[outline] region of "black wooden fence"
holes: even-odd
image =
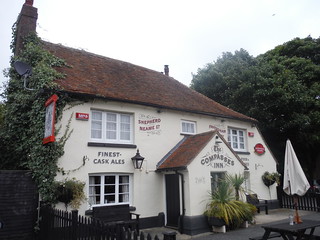
[[[313,189],[309,189],[309,190],[303,197],[297,196],[298,201],[297,208],[300,210],[315,211],[320,212],[320,192],[318,192]],[[277,191],[278,196],[279,204],[281,208],[286,208],[293,209],[294,207],[294,197],[290,196],[285,193],[284,192],[282,188],[278,188]]]
[[[132,231],[123,223],[105,224],[98,220],[93,219],[78,215],[78,211],[76,210],[70,212],[54,209],[50,207],[41,207],[41,220],[39,225],[40,229],[39,235],[39,239],[44,240],[57,240],[55,239],[64,240],[121,240],[153,240],[149,233],[146,237],[143,232],[137,233],[136,231]],[[154,240],[159,240],[158,236],[154,236]]]
[[[18,240],[22,239],[27,240],[34,240],[34,227],[37,220],[38,194],[36,185],[33,180],[30,171],[14,170],[0,170],[0,240]]]

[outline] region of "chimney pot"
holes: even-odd
[[[32,6],[33,6],[33,0],[26,0],[25,3],[26,4]]]
[[[169,65],[164,65],[164,72],[166,76],[169,76]]]

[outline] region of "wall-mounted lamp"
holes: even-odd
[[[144,159],[145,158],[141,156],[139,152],[139,149],[137,149],[137,152],[135,156],[131,158],[135,169],[141,169]]]

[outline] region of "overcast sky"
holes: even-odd
[[[207,63],[215,61],[224,52],[233,52],[242,48],[248,51],[250,55],[256,56],[265,52],[296,37],[304,38],[310,35],[314,38],[320,37],[320,0],[314,0],[160,0],[40,0],[34,0],[34,7],[38,8],[38,22],[37,31],[39,36],[44,40],[95,53],[108,57],[125,61],[161,72],[165,64],[169,65],[170,71],[170,76],[189,86],[192,78],[192,73],[197,73],[197,69],[204,67]],[[25,0],[1,0],[0,15],[0,54],[0,70],[9,67],[11,34],[11,28],[17,17]],[[1,73],[0,82],[6,80]]]

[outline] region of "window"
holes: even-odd
[[[181,133],[184,134],[195,134],[196,132],[196,124],[195,122],[182,120],[181,125]]]
[[[129,203],[130,201],[130,195],[131,184],[130,175],[120,174],[105,174],[101,175],[89,175],[89,201],[90,205],[111,205]]]
[[[229,128],[228,131],[228,142],[233,149],[237,151],[246,151],[245,136],[245,132],[244,130],[236,129]]]
[[[211,172],[211,191],[214,192],[217,190],[218,186],[218,185],[220,181],[225,179],[226,173],[224,172]]]
[[[117,143],[133,143],[133,118],[131,114],[126,114],[110,112],[97,111],[92,111],[91,126],[91,140],[98,142]]]

